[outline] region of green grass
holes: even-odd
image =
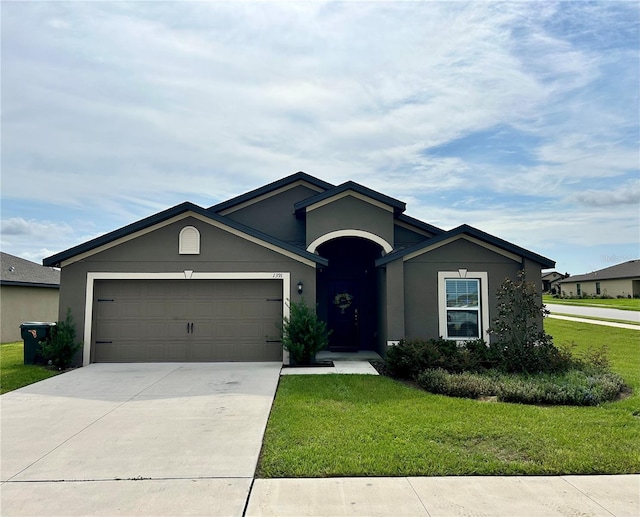
[[[586,306],[608,308],[613,308],[623,310],[636,311],[640,311],[640,298],[635,298],[631,299],[627,298],[599,299],[601,298],[562,299],[547,295],[543,295],[543,303],[548,304],[556,304],[578,306]]]
[[[0,395],[8,392],[39,381],[53,376],[58,374],[59,372],[35,365],[24,365],[23,342],[0,344]]]
[[[556,343],[576,341],[578,351],[605,343],[609,344],[612,366],[634,390],[634,394],[624,400],[604,404],[597,407],[538,406],[485,402],[430,394],[385,377],[349,375],[282,376],[265,436],[258,475],[264,477],[393,476],[431,475],[480,475],[615,474],[640,472],[640,380],[640,332],[632,330],[618,329],[558,320],[546,320],[546,330],[556,338]]]

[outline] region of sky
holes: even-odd
[[[406,214],[447,230],[465,223],[556,261],[558,271],[579,275],[640,257],[640,4],[636,1],[296,2],[168,2],[146,1],[1,2],[1,250],[34,262],[188,200],[205,208],[300,171],[335,184],[351,180],[408,203]]]

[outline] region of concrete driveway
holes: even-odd
[[[253,478],[269,413],[278,382],[281,363],[213,363],[199,364],[168,363],[164,364],[93,364],[1,396],[1,515],[242,515]]]

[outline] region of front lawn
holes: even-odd
[[[282,376],[265,436],[258,475],[264,477],[393,476],[431,475],[476,475],[615,474],[640,472],[640,347],[638,331],[603,327],[559,320],[545,320],[545,327],[557,344],[575,341],[579,350],[608,343],[613,370],[621,374],[635,393],[627,399],[595,407],[533,406],[462,399],[430,394],[385,377],[349,375]]]
[[[41,366],[24,364],[23,346],[23,342],[0,344],[0,395],[8,392],[39,381],[54,376],[60,372]]]

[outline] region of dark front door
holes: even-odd
[[[331,351],[358,351],[360,342],[359,329],[359,312],[360,302],[358,282],[353,280],[331,280],[329,283],[329,305],[328,310],[329,328],[333,330],[329,340],[329,347]]]

